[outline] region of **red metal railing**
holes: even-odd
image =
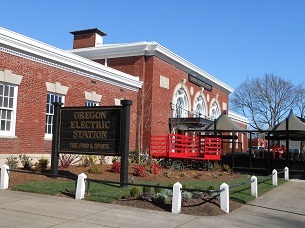
[[[189,136],[176,134],[170,134],[166,136],[151,136],[150,145],[150,152],[152,157],[159,158],[161,157],[166,158],[173,158],[207,160],[220,160],[221,152],[221,139],[216,137]]]

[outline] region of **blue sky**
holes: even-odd
[[[155,41],[234,88],[238,86],[249,77],[261,77],[266,73],[274,73],[296,84],[302,82],[305,75],[305,1],[301,0],[190,0],[89,0],[85,1],[77,0],[7,0],[1,1],[0,26],[65,50],[72,48],[73,36],[68,32],[91,28],[98,28],[107,33],[103,43],[122,43],[144,41]]]

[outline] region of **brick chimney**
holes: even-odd
[[[73,49],[83,48],[92,47],[98,47],[103,45],[103,36],[106,36],[107,34],[96,28],[92,29],[82,30],[77,31],[69,32],[74,35]]]

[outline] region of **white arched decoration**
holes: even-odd
[[[197,92],[194,97],[193,105],[193,109],[194,117],[197,117],[206,118],[207,114],[207,102],[205,96],[201,92]]]
[[[215,98],[214,97],[211,101],[210,106],[210,113],[209,111],[210,117],[212,120],[218,118],[220,116],[221,112],[220,105],[217,99]]]
[[[174,90],[172,101],[173,117],[176,118],[187,118],[188,116],[190,104],[190,94],[186,86],[182,83],[176,86]]]

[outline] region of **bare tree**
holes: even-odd
[[[251,127],[255,129],[266,129],[273,126],[286,117],[289,111],[294,108],[299,98],[298,92],[302,86],[300,85],[295,86],[289,81],[285,80],[279,76],[272,74],[266,74],[261,78],[249,78],[238,87],[235,90],[231,97],[231,104],[232,109],[248,118],[250,122]]]

